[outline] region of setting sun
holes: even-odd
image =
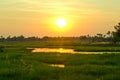
[[[57,24],[59,28],[61,28],[65,27],[67,23],[65,19],[63,18],[59,18],[58,20],[57,18],[56,24]]]

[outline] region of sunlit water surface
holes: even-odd
[[[49,66],[53,67],[64,68],[65,68],[65,65],[63,64],[50,64]]]
[[[47,52],[45,53],[50,52],[64,53],[75,54],[100,54],[109,53],[107,54],[116,53],[120,53],[120,52],[84,52],[74,51],[74,49],[70,49],[58,48],[26,48],[28,49],[32,49],[32,52]]]
[[[35,49],[31,51],[33,52],[52,52],[65,53],[74,53],[74,50],[73,49],[69,49],[57,48],[35,48]]]
[[[62,53],[75,54],[102,54],[106,53],[109,54],[116,53],[120,53],[120,52],[78,52],[73,50],[75,49],[71,49],[57,48],[28,48],[26,49],[31,49],[33,53],[38,52],[44,52],[48,53],[53,52]],[[48,64],[48,66],[61,68],[65,68],[65,65],[63,64]]]

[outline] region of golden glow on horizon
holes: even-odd
[[[62,16],[56,15],[58,16],[53,16],[49,17],[49,19],[45,21],[47,21],[46,24],[47,22],[49,26],[47,27],[49,28],[48,31],[50,31],[49,35],[50,33],[50,37],[51,35],[62,36],[69,36],[69,32],[70,34],[71,32],[75,27],[73,27],[74,22],[76,19],[72,17],[61,15]],[[64,26],[61,26],[62,21],[64,24]],[[59,22],[60,26],[59,26],[57,22]],[[66,22],[63,22],[64,21]],[[63,25],[63,24],[62,23],[62,25]],[[47,32],[47,29],[46,30]],[[72,35],[71,34],[71,36],[72,36]]]
[[[65,27],[67,23],[65,19],[63,18],[58,18],[56,22],[56,24],[57,24],[59,28],[64,28]]]
[[[0,12],[0,35],[6,36],[6,37],[10,35],[13,36],[22,35],[20,34],[27,36],[41,36],[39,37],[46,36],[74,36],[87,35],[87,34],[91,35],[95,35],[99,32],[105,34],[106,34],[106,31],[113,31],[114,28],[109,26],[116,25],[119,20],[120,22],[120,18],[117,16],[120,16],[120,9],[117,7],[120,7],[119,2],[120,4],[120,0],[112,0],[109,2],[106,0],[51,0],[53,1],[49,0],[0,0]],[[108,26],[105,25],[109,24],[108,25]]]

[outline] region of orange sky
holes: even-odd
[[[119,22],[120,20],[120,4],[119,6],[120,0],[51,0],[53,1],[47,0],[16,0],[12,1],[8,0],[0,0],[0,35],[7,36],[9,35],[14,36],[20,35],[31,36],[40,36],[38,37],[47,36],[76,36],[85,35],[89,34],[92,35],[99,33],[103,33],[104,34],[109,30],[113,30],[113,26]],[[67,24],[66,28],[60,30],[57,26],[56,23],[57,18],[61,18],[59,17],[65,18],[67,22]]]

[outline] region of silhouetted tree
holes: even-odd
[[[8,41],[12,40],[11,39],[11,36],[10,35],[5,39]]]
[[[107,37],[111,37],[111,31],[107,31],[109,32],[105,33],[109,36]]]
[[[24,41],[25,37],[22,35],[20,36],[18,36],[17,39],[19,41]]]
[[[103,37],[103,34],[100,33],[96,35],[99,37]]]
[[[114,26],[115,31],[112,32],[113,38],[113,42],[115,43],[120,41],[120,23],[118,23],[118,24]]]
[[[4,46],[0,46],[0,53],[3,52],[4,52]]]
[[[0,41],[4,41],[6,39],[2,36],[0,36]]]

